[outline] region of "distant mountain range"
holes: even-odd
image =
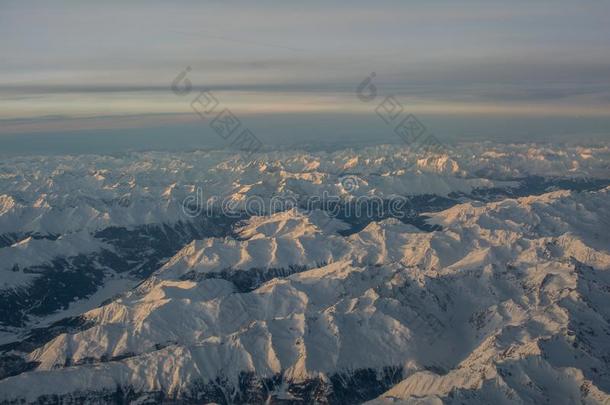
[[[248,156],[222,151],[128,153],[120,156],[95,155],[9,158],[0,165],[0,403],[323,403],[342,404],[365,403],[610,403],[610,147],[484,143],[455,145],[445,155],[388,145],[326,152],[281,150]],[[292,201],[292,206],[272,207],[274,197]]]

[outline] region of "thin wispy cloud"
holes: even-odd
[[[347,8],[336,2],[316,2],[294,5],[266,1],[259,3],[182,2],[171,4],[152,1],[147,8],[116,2],[95,3],[57,2],[3,2],[0,6],[0,48],[4,59],[0,69],[1,119],[34,119],[52,115],[64,117],[100,116],[99,125],[103,127],[103,116],[118,115],[180,114],[186,111],[168,92],[168,85],[185,66],[193,67],[189,77],[195,90],[208,89],[229,94],[234,105],[246,113],[299,112],[356,113],[360,111],[350,96],[361,78],[377,71],[377,85],[387,93],[400,94],[415,110],[451,114],[526,114],[610,116],[610,44],[610,4],[588,1],[577,4],[563,0],[551,2],[462,2],[459,8],[453,2],[354,2]],[[15,129],[13,124],[0,129],[3,133]]]

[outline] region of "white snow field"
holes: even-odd
[[[455,147],[456,155],[415,156],[407,147],[387,146],[331,152],[278,151],[246,157],[221,151],[127,153],[120,156],[71,156],[10,158],[0,165],[0,403],[204,403],[459,404],[610,403],[610,148],[519,144],[481,144]],[[334,195],[345,205],[360,196],[409,199],[412,216],[379,215],[368,218],[333,215],[322,207],[298,207],[237,217],[186,215],[183,202],[200,187],[207,197],[227,198],[235,211],[245,210],[248,199],[254,196],[266,202],[278,195],[306,198]],[[341,182],[346,175],[355,184]]]

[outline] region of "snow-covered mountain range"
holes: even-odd
[[[0,165],[0,403],[412,403],[610,403],[610,174],[610,147],[482,144],[454,146],[452,155],[424,154],[394,145],[326,152],[277,151],[247,157],[222,151],[128,153],[118,156],[11,157]],[[386,202],[399,195],[409,203],[399,213],[373,210],[351,216],[346,208],[358,197],[374,197]],[[298,206],[254,215],[246,209],[252,196],[266,202],[277,196],[290,196]],[[200,189],[204,198],[231,201],[231,211],[193,212],[189,208]],[[303,200],[337,196],[339,210],[303,206]]]

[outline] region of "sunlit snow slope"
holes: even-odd
[[[218,152],[128,154],[120,157],[101,156],[17,159],[0,167],[4,195],[0,197],[0,276],[2,343],[0,347],[0,401],[7,403],[316,403],[525,403],[610,403],[610,193],[607,148],[566,148],[530,145],[471,145],[459,156],[420,156],[416,165],[407,165],[412,153],[395,146],[333,152],[273,152],[251,160]],[[301,206],[257,215],[194,217],[184,214],[182,201],[201,185],[208,193],[244,203],[252,194],[267,200],[281,192],[301,199],[331,191],[346,204],[358,195],[403,196],[409,199],[409,216],[379,215],[359,219]],[[347,176],[357,184],[348,186],[340,180]]]

